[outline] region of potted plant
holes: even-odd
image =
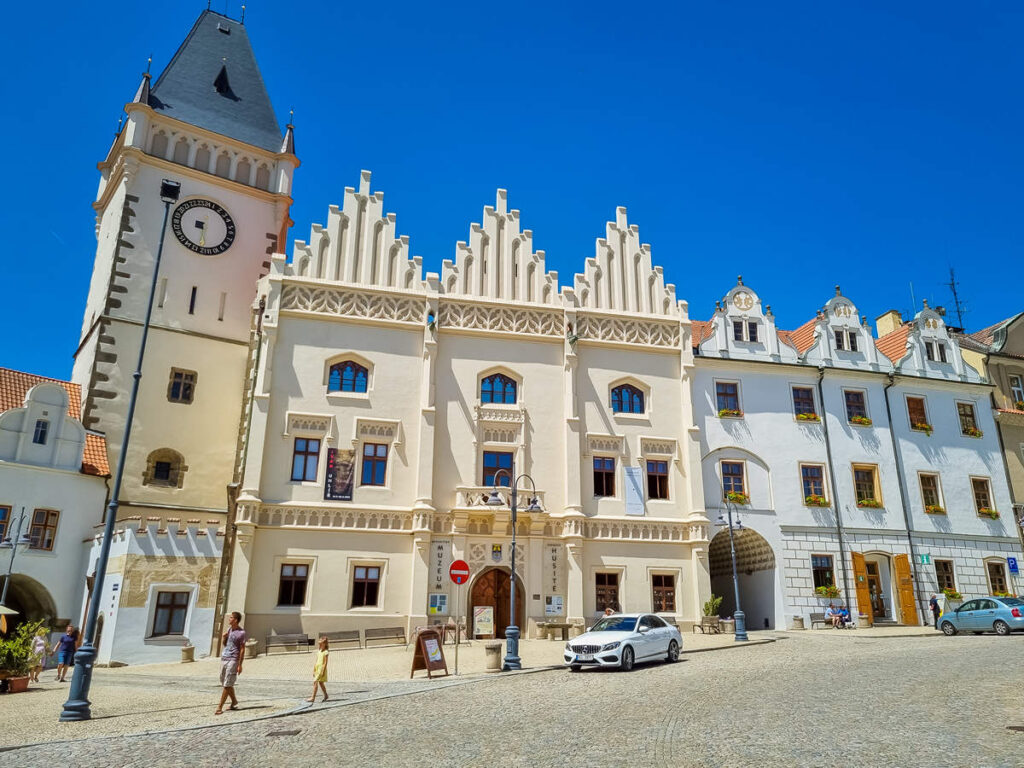
[[[818,597],[829,599],[835,599],[840,597],[840,591],[837,585],[831,584],[816,587],[815,592]]]
[[[14,693],[27,691],[28,686],[33,638],[45,622],[41,620],[33,622],[24,622],[13,632],[6,637],[0,637],[0,678],[8,680],[9,692]]]
[[[985,516],[989,518],[994,520],[999,518],[999,513],[994,509],[986,507],[983,507],[978,510],[978,514],[981,516]]]
[[[983,431],[977,428],[978,427],[967,427],[963,429],[963,434],[970,437],[977,438],[981,438],[983,435]]]
[[[823,495],[812,494],[805,497],[805,505],[813,507],[829,507],[829,502]]]
[[[717,596],[712,593],[710,599],[703,604],[703,616],[716,617],[718,616],[718,612],[723,601],[723,596]]]
[[[743,418],[743,411],[738,409],[733,409],[723,408],[718,411],[718,418]]]
[[[875,499],[871,498],[863,499],[857,501],[857,506],[861,508],[880,508],[883,506],[881,502]]]
[[[936,504],[929,504],[924,507],[925,512],[929,514],[945,514],[946,512],[945,508],[940,505]]]
[[[746,505],[750,503],[749,495],[745,493],[736,491],[730,491],[724,496],[727,500],[733,503],[741,505]]]
[[[856,415],[849,418],[850,423],[860,426],[871,426],[873,423],[871,419],[865,416]]]
[[[1017,410],[1024,410],[1024,401],[1020,400],[1018,400],[1014,402],[1014,408]]]
[[[918,422],[912,424],[912,429],[923,432],[929,437],[932,435],[933,429],[932,425],[924,422]]]
[[[810,422],[819,423],[821,420],[819,415],[815,413],[800,413],[796,415],[796,420],[803,422]]]

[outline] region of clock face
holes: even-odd
[[[180,204],[172,214],[172,230],[179,241],[187,248],[201,255],[218,255],[224,252],[232,245],[236,231],[234,221],[223,208],[212,201],[197,198],[188,200]]]

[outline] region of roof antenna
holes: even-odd
[[[963,315],[967,310],[959,298],[957,290],[958,286],[958,282],[955,277],[955,270],[951,266],[950,271],[950,281],[947,285],[951,290],[959,327],[964,330]]]

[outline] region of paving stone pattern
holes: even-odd
[[[470,679],[446,686],[419,686],[417,695],[393,695],[282,718],[159,735],[87,740],[18,750],[4,754],[5,764],[24,766],[218,766],[460,766],[653,766],[930,765],[1019,766],[1024,748],[1024,734],[1006,728],[1024,723],[1018,670],[1024,658],[1024,637],[882,637],[853,632],[786,633],[778,642],[725,652],[691,654],[675,665],[642,666],[627,674],[592,669],[576,674],[562,670]],[[295,730],[297,735],[268,736],[270,732]]]

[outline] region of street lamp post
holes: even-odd
[[[734,620],[735,624],[734,630],[734,637],[736,642],[748,641],[745,622],[745,615],[741,609],[738,582],[734,536],[734,529],[739,531],[744,529],[737,513],[735,524],[733,520],[733,505],[726,499],[726,507],[728,518],[720,514],[717,523],[723,526],[728,526],[731,554],[735,602]]]
[[[495,485],[487,502],[488,506],[496,507],[505,506],[497,491],[498,477],[506,473],[510,480],[510,504],[512,529],[510,595],[510,623],[506,630],[506,656],[503,663],[502,671],[520,670],[522,666],[518,651],[520,631],[516,623],[515,606],[516,608],[515,587],[516,573],[515,569],[516,557],[517,511],[517,485],[522,478],[529,480],[533,494],[526,512],[541,512],[536,496],[536,488],[533,479],[527,474],[515,475],[514,458],[510,470],[501,469],[496,472],[493,479]]]
[[[13,565],[17,552],[18,546],[28,546],[31,541],[27,531],[23,535],[21,531],[25,518],[25,509],[23,506],[21,512],[13,537],[10,535],[6,536],[0,544],[0,549],[7,550],[12,550],[8,568],[2,591],[0,594],[0,606],[6,606],[6,599],[13,570]]]
[[[75,655],[75,666],[68,698],[59,717],[59,721],[78,721],[91,719],[90,703],[88,697],[96,651],[94,644],[101,603],[102,591],[116,519],[122,481],[128,454],[129,443],[155,295],[167,223],[171,204],[177,201],[180,193],[180,183],[163,179],[160,186],[160,198],[164,205],[164,210],[145,319],[142,330],[138,359],[128,406],[123,437],[110,501],[108,505],[103,536],[95,568],[95,577],[88,609],[83,641]]]

